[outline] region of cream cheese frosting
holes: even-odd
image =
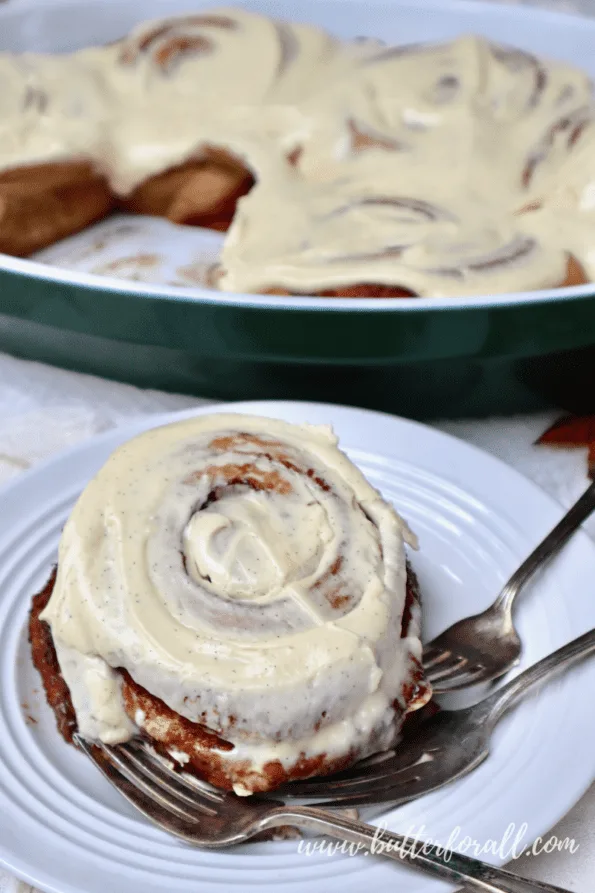
[[[415,705],[405,691],[421,658],[418,616],[401,638],[406,582],[405,542],[416,543],[405,523],[338,448],[331,429],[239,415],[205,415],[149,431],[120,446],[85,489],[65,526],[60,543],[57,580],[41,619],[49,622],[60,666],[69,687],[81,734],[110,743],[127,740],[139,730],[126,713],[119,688],[122,668],[141,686],[187,720],[208,726],[234,745],[229,758],[245,758],[260,767],[275,758],[287,766],[300,755],[359,753],[391,744],[403,714],[428,700],[429,688]]]
[[[354,283],[379,283],[401,287],[421,296],[445,296],[525,290],[558,285],[564,281],[570,253],[595,280],[595,130],[591,82],[581,70],[467,35],[441,45],[384,47],[374,40],[340,41],[316,27],[280,21],[233,7],[145,23],[113,45],[57,56],[0,54],[0,171],[35,163],[85,158],[103,173],[116,193],[124,196],[148,177],[218,147],[239,158],[253,174],[257,184],[241,201],[224,245],[217,288],[236,292],[276,290],[310,294]]]

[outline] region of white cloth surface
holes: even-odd
[[[139,416],[178,410],[209,402],[195,398],[138,389],[130,386],[21,360],[0,353],[0,486],[44,458],[107,429]],[[534,441],[556,417],[556,412],[509,418],[474,421],[449,421],[436,424],[443,430],[487,450],[518,469],[567,507],[574,501],[586,486],[586,450],[567,451],[534,446]],[[513,870],[569,889],[577,893],[593,893],[595,873],[595,785],[552,832],[560,839],[573,838],[580,847],[576,853],[563,852],[530,856],[513,864]],[[31,888],[0,872],[0,893],[31,893]],[[590,532],[595,537],[595,519],[591,519]]]

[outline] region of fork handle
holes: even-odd
[[[493,725],[498,722],[502,715],[530,691],[548,681],[587,657],[595,654],[595,628],[572,641],[536,663],[524,671],[473,707],[467,709],[477,715],[478,721],[488,723]]]
[[[584,492],[560,521],[525,560],[510,578],[503,588],[494,606],[507,611],[511,610],[514,599],[520,590],[533,574],[557,554],[576,531],[595,509],[595,481]]]
[[[521,878],[504,869],[497,868],[481,861],[430,843],[412,840],[408,837],[314,807],[300,806],[280,806],[270,811],[261,821],[260,828],[290,825],[305,828],[356,845],[370,852],[384,855],[394,860],[417,868],[426,873],[450,882],[466,885],[466,889],[480,893],[571,893],[565,889],[538,881]]]

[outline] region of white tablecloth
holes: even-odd
[[[141,415],[180,409],[207,402],[194,398],[141,390],[132,387],[16,359],[0,353],[0,485],[14,478],[42,459],[68,446],[86,439],[101,431]],[[441,423],[439,427],[493,453],[523,472],[567,507],[587,485],[585,450],[564,451],[533,447],[533,442],[555,417],[556,413],[481,421]],[[595,785],[553,831],[559,839],[573,838],[579,846],[578,851],[528,857],[514,863],[513,870],[563,886],[577,893],[593,893],[595,877]],[[22,885],[0,872],[0,893],[30,893],[29,885]],[[588,528],[595,536],[595,518]]]

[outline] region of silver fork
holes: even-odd
[[[502,716],[524,696],[578,662],[595,653],[595,629],[568,644],[532,666],[474,706],[465,709],[440,711],[420,725],[410,737],[405,736],[394,750],[369,758],[350,769],[327,778],[292,782],[274,793],[288,799],[314,800],[327,807],[358,808],[385,802],[395,806],[435,790],[469,773],[489,756],[491,734]]]
[[[455,690],[493,680],[505,674],[518,663],[521,652],[521,643],[513,624],[512,609],[516,597],[526,582],[560,550],[595,508],[595,483],[593,483],[561,520],[521,565],[508,581],[491,607],[479,614],[470,616],[452,625],[424,647],[423,662],[427,677],[436,693]]]
[[[278,801],[243,798],[190,781],[188,777],[176,774],[147,748],[135,743],[114,747],[92,744],[76,735],[77,743],[112,784],[142,813],[166,831],[187,842],[205,848],[225,847],[243,842],[276,828],[289,825],[328,835],[410,865],[436,877],[458,884],[465,883],[466,889],[480,893],[570,893],[559,887],[518,877],[506,870],[496,868],[458,853],[445,853],[442,848],[428,844],[416,848],[405,836],[379,829],[354,819],[309,806],[288,806]]]

